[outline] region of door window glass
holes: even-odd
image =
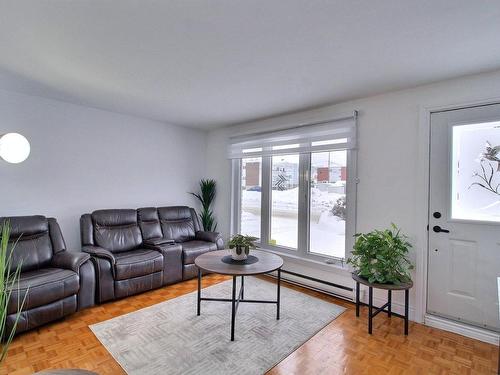
[[[489,122],[476,124],[458,125],[452,127],[452,167],[451,190],[451,215],[453,219],[500,222],[500,122]]]

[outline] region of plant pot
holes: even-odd
[[[230,250],[231,256],[233,260],[241,261],[247,259],[249,252],[249,248],[247,247],[237,246],[231,249]]]

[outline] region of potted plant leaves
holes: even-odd
[[[257,247],[255,243],[258,239],[258,238],[252,236],[248,236],[239,234],[236,234],[229,239],[228,245],[230,250],[231,256],[233,260],[243,260],[247,259],[248,255],[249,255],[250,249],[256,249]]]
[[[199,214],[202,224],[204,231],[216,231],[217,225],[212,208],[212,206],[216,196],[216,181],[212,179],[203,179],[199,181],[200,193],[189,193],[198,199],[202,206],[202,210]]]
[[[6,322],[9,308],[9,304],[13,293],[19,295],[19,282],[22,263],[14,264],[12,258],[11,254],[14,250],[16,243],[9,245],[10,229],[9,221],[0,222],[0,365],[7,356],[8,349],[16,331],[17,325],[19,321],[24,304],[28,295],[28,290],[15,307],[15,316],[14,321],[10,329],[7,326]]]
[[[414,268],[407,256],[412,246],[408,241],[408,237],[401,233],[399,228],[395,225],[391,223],[391,228],[383,230],[375,230],[368,233],[360,234],[355,234],[356,240],[351,256],[348,260],[347,263],[353,266],[357,275],[365,279],[370,283],[391,284],[401,284],[411,281],[410,271]]]

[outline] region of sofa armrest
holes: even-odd
[[[161,252],[167,251],[173,249],[178,249],[182,250],[182,248],[181,244],[177,243],[173,242],[175,241],[170,242],[158,243],[156,244],[146,241],[143,242],[143,247],[147,249],[154,250]]]
[[[195,235],[195,239],[198,240],[216,243],[218,249],[224,249],[224,242],[222,237],[219,232],[203,231],[197,231]]]
[[[163,276],[163,285],[168,285],[177,282],[181,281],[183,276],[183,258],[182,244],[173,242],[169,242],[158,245],[152,245],[144,244],[145,248],[157,251],[161,253],[163,257],[164,261]]]
[[[154,238],[152,239],[144,240],[143,243],[144,245],[151,246],[158,246],[168,244],[174,244],[175,242],[174,240],[162,238]]]
[[[114,265],[115,263],[115,258],[114,256],[110,251],[100,247],[96,246],[83,246],[82,249],[83,252],[87,253],[91,256],[106,259],[112,264]]]
[[[56,253],[52,259],[52,266],[56,268],[68,269],[78,273],[81,265],[90,259],[90,255],[86,253],[80,252],[71,252],[66,250]]]

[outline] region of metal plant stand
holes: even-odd
[[[365,279],[360,277],[356,274],[352,272],[352,277],[356,283],[356,317],[359,317],[360,305],[368,306],[368,333],[372,335],[373,322],[373,318],[381,312],[385,313],[390,317],[395,316],[404,320],[404,334],[408,336],[409,316],[409,290],[413,287],[413,282],[404,283],[396,285],[397,284],[386,284],[370,283]],[[405,314],[402,315],[392,312],[392,291],[397,291],[401,290],[405,292]],[[380,307],[373,307],[373,288],[387,290],[388,294],[387,303]],[[369,303],[367,304],[360,302],[360,283],[369,287]]]

